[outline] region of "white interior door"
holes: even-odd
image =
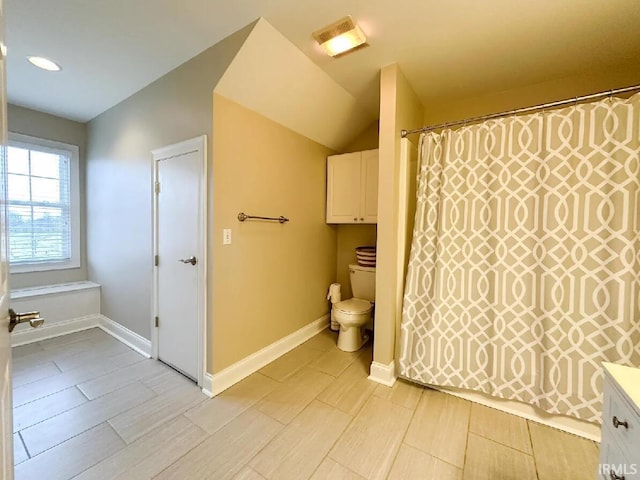
[[[7,251],[7,240],[5,220],[6,190],[5,172],[6,164],[6,143],[7,139],[5,66],[4,19],[2,0],[0,0],[0,149],[1,153],[0,166],[0,215],[0,442],[0,478],[7,480],[13,480],[12,392],[11,347],[8,312],[9,298]]]
[[[204,256],[205,220],[204,212],[205,200],[205,136],[153,151],[156,169],[156,248],[157,259],[156,274],[156,336],[157,358],[201,384],[202,380],[204,323],[204,298],[205,294],[204,273],[206,264]]]

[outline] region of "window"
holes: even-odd
[[[7,210],[9,230],[9,259],[12,273],[80,267],[78,147],[28,136],[10,133],[7,152],[7,169],[8,199]]]

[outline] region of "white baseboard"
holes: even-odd
[[[15,332],[11,334],[12,347],[19,346],[80,331],[98,327],[107,333],[147,358],[151,358],[151,342],[148,340],[114,321],[100,314],[94,314],[67,320],[60,321],[47,325],[46,322],[43,326]]]
[[[89,315],[85,316],[56,322],[49,324],[45,323],[43,326],[36,328],[29,328],[28,330],[14,331],[11,335],[11,341],[12,347],[19,346],[80,331],[92,328],[98,327],[101,320],[100,315]]]
[[[387,365],[379,363],[374,361],[371,365],[370,370],[370,374],[368,379],[386,386],[391,387],[394,385],[397,379],[397,376],[395,372],[395,365],[394,361]]]
[[[213,375],[205,374],[205,378],[203,387],[203,391],[205,390],[207,381],[207,376],[211,377],[209,387],[207,391],[211,396],[215,396],[258,370],[317,334],[329,326],[329,314],[327,314],[302,328],[241,360]]]
[[[204,373],[203,380],[202,389],[202,393],[210,398],[214,396],[212,392],[213,379],[212,375],[208,373]]]
[[[431,387],[443,392],[511,414],[560,430],[597,442],[601,441],[601,429],[600,425],[595,424],[567,416],[549,414],[531,405],[519,401],[507,400],[490,396],[479,392],[468,390],[449,387],[443,387],[431,386]]]
[[[100,319],[99,328],[120,341],[145,357],[150,358],[152,349],[151,341],[145,338],[103,315],[99,315]]]

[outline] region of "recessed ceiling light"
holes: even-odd
[[[60,71],[61,67],[54,62],[46,58],[37,56],[30,56],[26,59],[35,66],[48,71]]]
[[[318,43],[329,55],[334,57],[352,50],[358,47],[366,45],[366,36],[359,26],[354,23],[351,16],[347,16],[313,33],[313,37]]]

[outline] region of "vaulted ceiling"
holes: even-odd
[[[508,0],[329,0],[308,3],[298,0],[134,0],[120,1],[92,0],[5,0],[8,94],[9,102],[76,120],[88,121],[261,15],[375,116],[379,101],[378,81],[380,67],[397,61],[424,105],[488,94],[588,72],[628,69],[632,74],[619,78],[640,80],[640,2],[636,0],[540,0],[527,2]],[[350,13],[368,35],[370,46],[336,59],[323,55],[310,33]],[[54,74],[41,71],[26,62],[26,55],[44,55],[61,64],[64,70]]]

